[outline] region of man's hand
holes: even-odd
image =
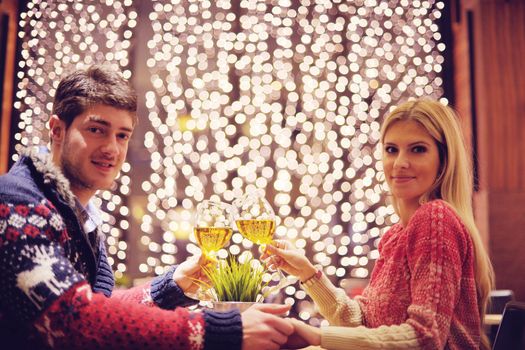
[[[315,328],[300,321],[295,319],[287,318],[293,324],[294,328],[294,332],[288,337],[288,341],[281,348],[290,349],[298,349],[313,345],[318,346],[321,342],[321,332],[319,328]]]
[[[276,315],[283,315],[290,310],[290,305],[266,304],[256,304],[241,314],[243,327],[243,339],[242,350],[269,350],[280,349],[282,345],[286,343],[289,335],[293,333],[294,328],[291,322],[287,319],[282,318]]]
[[[179,265],[176,269],[173,275],[174,280],[184,293],[194,293],[198,290],[199,286],[197,280],[207,283],[209,282],[202,268],[209,262],[203,255],[199,256],[193,256],[188,259]]]
[[[276,240],[271,244],[267,246],[266,251],[261,258],[268,264],[270,268],[279,268],[290,274],[299,278],[303,282],[313,276],[317,271],[311,262],[306,257],[303,252],[293,248],[291,243],[283,240]]]

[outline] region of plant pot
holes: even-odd
[[[253,305],[257,303],[255,302],[237,302],[233,301],[223,302],[214,302],[216,301],[212,302],[214,312],[215,311],[229,311],[233,309],[237,309],[241,312],[245,311],[247,309]]]

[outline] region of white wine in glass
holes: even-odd
[[[225,203],[214,201],[206,200],[198,204],[197,208],[197,212],[195,220],[194,232],[197,243],[206,257],[214,261],[217,252],[228,243],[232,235],[232,207]]]
[[[244,237],[248,239],[254,243],[259,245],[263,245],[270,244],[272,240],[275,229],[275,221],[270,219],[239,219],[235,221],[239,231]]]
[[[254,243],[260,245],[263,252],[266,245],[271,243],[275,229],[275,214],[272,207],[264,197],[264,192],[260,190],[243,195],[233,202],[233,206],[236,210],[234,215],[237,228],[242,235]]]
[[[261,253],[266,250],[266,245],[272,243],[276,225],[275,220],[275,214],[272,207],[264,197],[264,191],[259,191],[246,194],[233,202],[235,221],[237,227],[242,236],[259,245]],[[274,277],[280,282],[276,285],[269,288],[267,295],[276,292],[293,282],[287,279],[279,268]]]
[[[194,230],[195,237],[199,246],[206,255],[213,255],[219,250],[226,245],[226,243],[230,240],[232,233],[232,228],[214,227],[195,227]]]

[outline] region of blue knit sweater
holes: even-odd
[[[107,298],[111,297],[114,285],[113,273],[108,262],[104,239],[98,239],[98,246],[93,248],[75,212],[75,196],[70,192],[68,182],[52,164],[47,156],[28,154],[20,159],[6,175],[0,177],[0,338],[9,347],[23,348],[28,342],[34,345],[40,342],[34,338],[34,322],[45,313],[50,306],[77,286],[87,282],[93,292],[102,294]],[[204,349],[240,349],[242,338],[242,326],[240,314],[235,311],[222,314],[204,311]],[[174,265],[166,274],[154,278],[149,288],[152,305],[161,309],[172,310],[179,306],[185,306],[197,302],[186,297],[173,280]],[[188,334],[172,335],[177,339]]]

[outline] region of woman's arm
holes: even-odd
[[[285,241],[277,241],[272,245],[267,246],[268,252],[263,257],[272,266],[280,268],[290,274],[297,276],[300,280],[305,290],[312,298],[318,307],[321,314],[333,324],[344,326],[357,326],[362,324],[361,308],[358,302],[349,298],[343,290],[334,286],[328,279],[314,267],[301,251],[294,249],[290,243]]]
[[[313,300],[319,309],[319,311],[332,325],[341,326],[355,327],[363,324],[362,318],[362,314],[359,302],[348,297],[344,290],[340,288],[336,288],[324,274],[320,274],[311,278],[301,285]]]
[[[293,319],[291,320],[294,327],[294,333],[288,338],[288,342],[286,348],[294,349],[303,348],[310,345],[317,346],[321,345],[322,349],[333,350],[339,350],[358,349],[362,350],[379,349],[393,349],[398,350],[402,349],[417,350],[421,348],[417,340],[417,336],[411,326],[405,324],[398,326],[382,327],[371,329],[363,326],[351,328],[347,327],[328,327],[318,328],[310,326],[298,320]]]

